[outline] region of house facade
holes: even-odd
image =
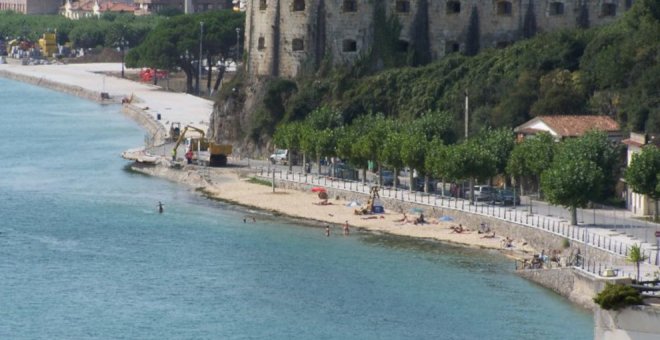
[[[637,216],[652,216],[655,212],[655,205],[653,200],[646,195],[635,193],[626,183],[625,188],[626,203],[627,209]],[[630,137],[622,141],[627,147],[627,165],[630,164],[634,155],[641,152],[643,147],[650,145],[654,145],[656,147],[660,147],[660,136],[655,136],[639,133],[631,133]]]
[[[104,12],[127,13],[134,13],[135,7],[133,4],[124,2],[104,1],[100,0],[84,0],[78,1],[70,0],[66,0],[65,4],[61,7],[60,12],[63,16],[74,20],[91,17],[100,17]]]
[[[136,15],[147,15],[158,12],[165,9],[177,9],[187,13],[201,12],[213,10],[230,9],[234,6],[232,0],[135,0],[138,10],[136,11]]]
[[[63,0],[0,0],[0,11],[12,11],[25,14],[57,14],[60,7],[63,3]]]

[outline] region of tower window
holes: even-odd
[[[258,42],[258,50],[264,50],[265,48],[265,38],[263,37],[259,37]]]
[[[612,3],[606,3],[602,5],[602,16],[616,16],[616,4]]]
[[[343,5],[342,7],[344,12],[357,12],[357,1],[355,0],[345,0],[343,1]]]
[[[458,42],[454,41],[447,41],[445,45],[445,52],[446,54],[459,52],[460,50],[460,45]]]
[[[293,39],[292,42],[292,50],[295,51],[303,51],[304,49],[304,43],[303,39]]]
[[[293,5],[293,11],[304,11],[305,9],[305,1],[303,0],[294,0]]]
[[[512,14],[512,3],[508,1],[501,1],[497,3],[497,15],[504,16],[511,16]]]
[[[357,50],[357,42],[354,40],[347,39],[343,41],[342,46],[342,51],[345,52],[356,52]]]
[[[397,47],[396,47],[398,52],[408,52],[409,46],[409,42],[404,40],[399,40],[397,43]]]
[[[456,14],[460,13],[461,9],[461,5],[460,1],[448,1],[446,5],[446,13],[449,14]]]
[[[267,0],[260,0],[259,5],[259,9],[262,10],[266,10],[267,8]]]
[[[549,14],[553,16],[557,16],[564,15],[564,4],[561,2],[552,2],[551,4],[550,2]]]
[[[400,13],[406,13],[410,12],[410,2],[408,1],[397,1],[396,4],[396,11]]]

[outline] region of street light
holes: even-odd
[[[200,21],[200,28],[199,49],[199,56],[198,73],[198,77],[196,85],[196,90],[198,97],[200,94],[200,85],[202,70],[202,46],[203,30],[204,22]]]
[[[238,66],[238,62],[240,59],[240,34],[241,30],[240,27],[238,27],[234,30],[236,30],[237,39],[236,52],[236,58],[235,62],[237,68]]]
[[[120,40],[121,58],[122,56],[121,67],[121,77],[124,78],[125,78],[125,50],[127,43],[123,36],[122,36]]]

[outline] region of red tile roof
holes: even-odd
[[[619,124],[611,118],[607,116],[585,115],[560,115],[556,116],[540,116],[536,117],[557,133],[563,137],[571,137],[580,136],[591,130],[597,130],[607,132],[616,132],[620,130]]]

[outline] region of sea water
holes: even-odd
[[[120,152],[142,144],[144,131],[122,115],[118,106],[103,106],[53,91],[0,79],[0,119],[3,140],[0,146],[0,339],[541,339],[593,339],[592,315],[551,292],[515,276],[512,262],[494,251],[469,249],[420,240],[356,233],[344,238],[337,230],[328,239],[320,228],[289,221],[208,200],[174,183],[129,172]],[[243,223],[244,215],[256,216],[256,222]],[[157,213],[158,201],[164,202],[164,214]]]

